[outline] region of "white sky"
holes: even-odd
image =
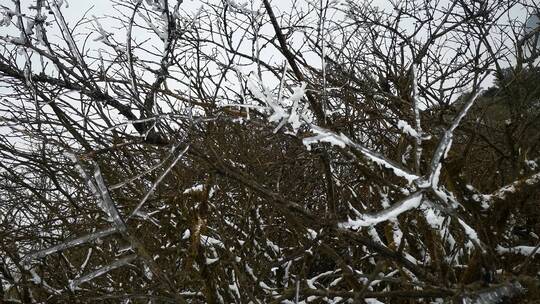
[[[104,16],[106,17],[100,21],[105,30],[115,33],[118,41],[125,41],[125,30],[116,30],[119,25],[117,21],[113,21],[112,16],[117,16],[120,14],[113,8],[113,1],[109,0],[68,0],[62,10],[70,28],[86,14],[87,18],[91,18],[94,15],[99,17]],[[209,3],[221,3],[221,0],[210,0],[206,1],[196,0],[184,0],[181,6],[181,10],[194,14],[201,6],[205,7]],[[291,7],[293,0],[273,0],[272,2],[279,16],[279,11],[287,12]],[[140,41],[144,40],[147,37],[152,37],[156,42],[155,44],[158,49],[161,42],[156,39],[155,35],[140,30],[135,32],[134,39]],[[524,23],[528,15],[526,11],[518,9],[514,9],[509,14],[510,20],[515,18]],[[386,0],[374,0],[370,3],[384,9],[391,9],[390,1]],[[18,32],[9,32],[14,30],[14,27],[0,27],[0,35],[6,35],[18,36]],[[281,54],[268,51],[262,55],[268,58],[272,57],[274,61],[278,63],[282,61]],[[96,49],[105,47],[99,42],[94,42],[90,38],[86,49]],[[79,31],[87,32],[92,26],[89,22],[79,27]],[[34,3],[34,0],[22,0],[22,5],[24,11],[29,5]],[[316,67],[320,65],[320,58],[314,56],[310,62]],[[59,31],[55,34],[54,30],[49,30],[49,36],[60,35]],[[254,0],[254,7],[259,7],[261,0]],[[538,19],[530,18],[529,24],[537,23]],[[448,0],[442,0],[440,4],[447,5],[450,1]],[[248,0],[235,0],[236,3],[250,2]],[[58,31],[58,27],[55,26],[52,28]],[[319,3],[319,0],[314,0],[314,3]],[[52,21],[52,15],[47,20]],[[340,2],[345,2],[345,0],[337,0]],[[272,31],[269,27],[265,29]],[[295,43],[295,40],[290,43]]]

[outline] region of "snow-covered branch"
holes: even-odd
[[[423,193],[419,191],[396,203],[387,208],[380,211],[376,213],[370,214],[361,214],[357,211],[356,211],[358,218],[356,219],[350,219],[346,222],[341,223],[338,225],[342,228],[346,228],[357,229],[361,227],[372,226],[385,221],[396,218],[403,213],[408,211],[414,209],[418,208],[422,203]]]
[[[458,114],[453,120],[450,126],[443,134],[433,155],[430,163],[429,180],[431,186],[435,189],[438,187],[438,178],[442,166],[441,162],[446,156],[451,147],[452,143],[453,133],[474,103],[480,94],[480,90],[476,86],[473,91],[470,95],[462,108]]]

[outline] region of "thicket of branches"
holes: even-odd
[[[75,23],[65,16],[66,3],[58,0],[15,1],[0,4],[0,35],[0,299],[7,303],[57,302],[154,303],[488,303],[531,301],[539,297],[540,208],[540,78],[537,41],[540,27],[524,31],[517,14],[538,14],[536,1],[518,0],[395,1],[384,9],[362,1],[294,1],[284,6],[280,1],[201,1],[199,9],[188,9],[182,1],[112,1],[114,9],[106,16],[84,16]]]

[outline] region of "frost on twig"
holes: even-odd
[[[307,83],[302,83],[300,87],[293,88],[293,92],[289,98],[281,98],[281,93],[278,93],[278,98],[275,98],[268,88],[262,84],[263,90],[261,91],[256,82],[261,82],[257,80],[256,81],[250,78],[247,83],[248,90],[258,99],[262,101],[266,104],[265,110],[267,110],[271,113],[268,119],[271,122],[275,122],[279,123],[274,132],[276,132],[289,122],[294,132],[297,133],[298,129],[303,125],[306,118],[306,109],[300,105],[301,100],[305,94]],[[291,106],[286,106],[287,104],[291,104]]]

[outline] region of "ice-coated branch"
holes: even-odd
[[[120,214],[117,208],[115,203],[113,202],[106,185],[104,181],[98,164],[94,162],[93,164],[95,169],[94,178],[98,187],[100,195],[106,210],[116,227],[121,231],[127,230],[125,223]]]
[[[99,37],[92,39],[97,42],[102,42],[106,45],[112,48],[117,52],[119,53],[123,53],[125,49],[122,45],[117,42],[113,41],[111,41],[110,37],[113,36],[113,33],[107,32],[102,26],[97,17],[93,16],[95,26],[96,26]],[[127,52],[127,53],[131,55],[131,52]],[[130,59],[130,57],[127,58]]]
[[[525,290],[521,284],[517,281],[503,284],[478,291],[466,294],[461,297],[461,303],[466,304],[492,304],[501,303],[506,300],[508,300],[524,292]]]
[[[522,246],[508,247],[504,247],[500,245],[498,245],[496,249],[497,252],[501,254],[511,253],[512,254],[517,254],[527,256],[533,256],[537,254],[540,254],[539,247],[537,246]]]
[[[128,61],[128,66],[130,77],[130,83],[132,88],[132,92],[135,98],[140,99],[140,95],[137,84],[137,79],[134,68],[134,61],[132,47],[132,34],[134,22],[135,15],[139,8],[142,2],[136,2],[131,17],[129,21],[128,26],[126,37],[126,53]]]
[[[411,134],[415,139],[415,171],[418,175],[420,172],[420,162],[422,155],[422,140],[421,136],[422,132],[420,111],[418,101],[418,80],[417,69],[414,63],[411,68],[411,75],[413,82],[413,90],[412,97],[413,109],[415,120],[415,130],[411,130],[413,134]]]
[[[283,92],[286,75],[288,64],[286,60],[283,65],[282,75],[281,75],[277,98],[279,100],[281,100],[282,94]]]
[[[69,287],[71,290],[75,290],[80,284],[93,280],[93,279],[109,272],[110,271],[126,265],[128,264],[138,257],[135,255],[130,255],[123,258],[119,259],[115,261],[110,264],[100,268],[86,275],[71,281],[70,280]]]
[[[131,218],[138,213],[140,209],[152,194],[159,184],[163,179],[171,170],[181,158],[187,151],[189,149],[189,145],[187,145],[178,155],[162,174],[159,176],[155,183],[154,183],[146,194],[133,211],[127,219]]]
[[[53,1],[49,1],[53,13],[63,33],[65,39],[71,52],[75,57],[76,60],[80,66],[86,68],[86,65],[78,48],[76,44],[64,18],[60,10],[60,7],[63,3],[63,1],[51,0]]]
[[[93,241],[97,239],[105,237],[114,233],[117,231],[116,228],[110,228],[101,230],[88,235],[64,242],[55,246],[32,253],[26,256],[24,260],[30,260],[42,258],[54,253],[65,250],[69,248],[73,247]]]
[[[99,167],[97,163],[93,162],[94,170],[95,168],[93,179],[87,175],[85,171],[82,167],[77,158],[75,154],[71,153],[65,153],[74,163],[77,169],[81,175],[86,181],[89,188],[98,202],[103,211],[108,215],[109,220],[113,222],[117,229],[121,232],[126,230],[127,228],[124,221],[121,217],[119,212],[109,193],[104,181]]]

